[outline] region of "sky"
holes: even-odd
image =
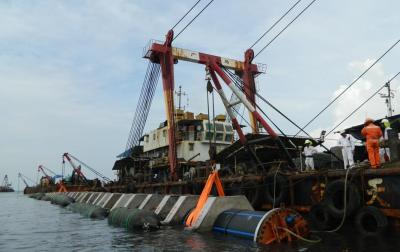
[[[42,164],[57,172],[61,172],[61,157],[64,152],[69,152],[104,174],[113,178],[112,167],[118,154],[124,150],[148,61],[142,58],[142,50],[151,39],[164,40],[166,33],[196,1],[180,0],[74,0],[56,1],[2,0],[0,7],[0,182],[6,173],[16,188],[18,171],[36,181],[38,164]],[[398,13],[400,2],[393,0],[340,0],[334,1],[318,0],[261,54],[253,61],[267,64],[267,72],[257,78],[258,92],[301,126],[305,124],[393,44],[399,39],[400,20]],[[174,46],[241,60],[245,50],[296,1],[278,0],[228,1],[216,0],[173,42]],[[400,70],[400,45],[398,45],[311,125],[306,130],[317,137],[322,129],[329,130]],[[175,67],[175,86],[181,85],[189,100],[185,107],[196,114],[206,111],[206,87],[204,66],[180,61]],[[387,115],[383,99],[376,97],[346,122],[340,128],[362,123],[366,116],[378,118]],[[161,84],[159,82],[146,126],[146,131],[157,127],[165,118]],[[303,0],[292,13],[253,48],[256,53],[296,15],[309,1]],[[296,129],[264,104],[259,104],[287,135],[297,133]],[[399,113],[399,80],[391,82],[395,92],[394,111]],[[175,30],[179,31],[208,1],[204,0]],[[221,103],[216,101],[216,113],[224,113]],[[94,176],[87,171],[88,178]]]

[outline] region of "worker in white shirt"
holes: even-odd
[[[355,142],[357,141],[352,135],[344,133],[346,132],[341,130],[340,135],[338,142],[338,145],[342,147],[342,154],[344,165],[344,169],[354,166],[354,159],[353,154],[354,156]]]
[[[312,146],[312,142],[310,140],[306,140],[305,142],[305,146],[303,152],[303,153],[305,156],[305,166],[306,166],[305,170],[307,171],[314,170],[314,165],[313,154],[315,154],[317,152],[315,148]]]
[[[389,119],[383,119],[381,122],[382,125],[383,123],[384,130],[383,135],[380,140],[382,142],[383,142],[384,147],[379,150],[380,151],[381,161],[386,162],[390,160],[390,149],[386,146],[388,146],[388,131],[391,130],[392,130],[390,123],[388,120]]]

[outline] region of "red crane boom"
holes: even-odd
[[[255,97],[256,91],[254,78],[259,74],[265,72],[265,65],[252,63],[254,56],[253,50],[249,49],[245,52],[244,61],[240,61],[213,55],[172,47],[172,43],[174,36],[173,29],[166,34],[166,39],[164,43],[152,43],[146,51],[144,57],[149,59],[150,61],[161,65],[166,114],[167,116],[168,138],[169,148],[168,153],[168,157],[170,168],[170,175],[173,180],[177,180],[176,168],[177,164],[174,115],[175,111],[174,102],[174,65],[178,60],[182,60],[205,65],[211,75],[214,85],[224,104],[228,113],[232,118],[233,127],[238,133],[240,140],[245,145],[247,141],[231,109],[232,104],[229,104],[224,93],[221,85],[218,80],[218,76],[224,82],[246,108],[249,112],[250,120],[253,133],[258,133],[258,123],[264,128],[271,138],[275,139],[278,145],[286,155],[291,167],[293,164],[291,158],[278,136],[256,109],[257,107]],[[241,76],[244,84],[243,91],[233,85],[232,81],[225,73],[223,69],[233,70]]]

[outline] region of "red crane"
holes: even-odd
[[[232,120],[233,127],[237,132],[242,144],[247,145],[247,141],[235,116],[231,108],[234,105],[229,103],[218,79],[218,77],[223,80],[228,87],[238,99],[247,109],[249,113],[253,133],[258,133],[257,122],[264,128],[271,138],[275,140],[278,146],[285,155],[288,161],[289,166],[293,167],[294,165],[290,155],[277,134],[268,124],[256,109],[257,107],[255,97],[256,91],[254,78],[259,74],[265,72],[265,65],[251,63],[254,57],[253,49],[249,49],[245,52],[244,61],[240,61],[203,53],[172,47],[172,43],[174,36],[173,29],[166,34],[166,39],[164,43],[152,43],[146,52],[144,57],[149,59],[151,62],[160,64],[162,76],[168,132],[169,147],[168,156],[170,168],[170,175],[173,180],[177,179],[176,169],[177,163],[176,153],[175,126],[174,116],[175,110],[173,96],[174,98],[174,63],[180,60],[201,64],[205,65],[207,70],[211,76],[214,86],[222,100],[227,111]],[[235,86],[231,78],[226,74],[225,70],[232,70],[236,73],[241,76],[244,85],[242,90]]]
[[[55,173],[51,171],[51,170],[47,168],[43,165],[39,165],[38,168],[38,172],[40,172],[41,171],[49,181],[52,181],[53,179],[52,177],[48,175],[45,171],[45,169],[49,171],[55,175]]]
[[[65,164],[65,159],[69,162],[73,169],[73,170],[78,176],[80,178],[84,181],[86,182],[88,181],[84,174],[83,174],[81,170],[81,166],[78,166],[73,162],[72,157],[73,156],[68,153],[64,153],[63,156],[63,164]]]
[[[63,164],[65,163],[65,159],[70,163],[74,171],[80,178],[86,182],[88,181],[88,180],[82,172],[81,170],[81,166],[83,166],[92,172],[98,177],[107,182],[113,181],[112,180],[96,170],[77,158],[78,157],[76,157],[69,153],[64,153],[63,156]],[[75,161],[79,163],[78,167],[75,163]]]
[[[25,176],[20,173],[18,173],[18,177],[22,180],[26,187],[29,187],[29,185],[25,179]]]

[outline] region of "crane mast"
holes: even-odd
[[[63,163],[65,163],[65,159],[69,162],[73,169],[75,173],[85,181],[87,181],[87,179],[83,173],[82,172],[79,166],[76,165],[73,161],[69,153],[64,153],[63,156]]]
[[[23,177],[21,173],[18,173],[18,177],[22,180],[26,187],[29,187],[28,183],[26,181]]]
[[[45,167],[43,165],[39,165],[38,168],[38,172],[40,172],[41,171],[49,181],[52,181],[52,177],[47,174],[44,169]]]

